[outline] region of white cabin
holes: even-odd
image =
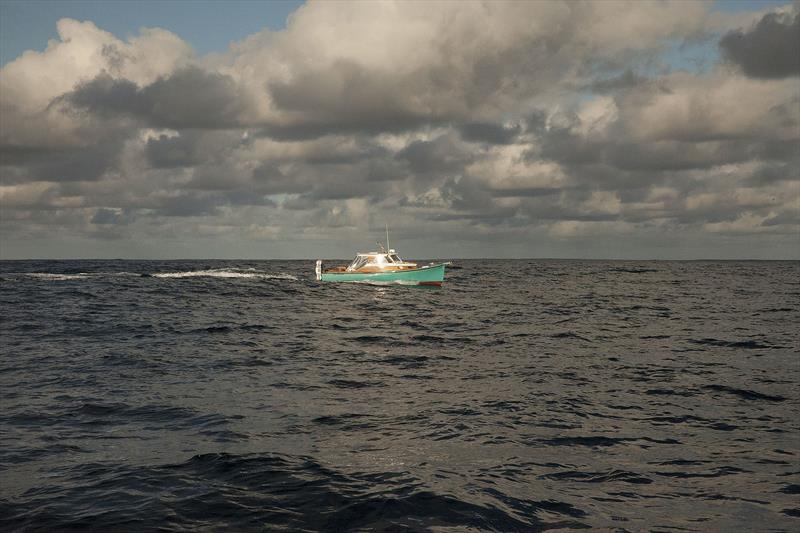
[[[346,269],[347,273],[366,269],[373,270],[401,270],[411,268],[416,268],[417,264],[405,261],[399,257],[394,249],[391,249],[387,252],[376,252],[358,253],[356,257]]]

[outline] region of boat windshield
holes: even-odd
[[[369,257],[367,256],[362,256],[358,255],[347,268],[347,271],[353,271],[357,270],[367,264]]]
[[[359,254],[346,269],[348,271],[355,271],[369,265],[373,265],[383,269],[386,265],[399,260],[396,256],[394,260],[387,254],[365,254],[363,255]]]
[[[396,263],[401,263],[404,261],[403,260],[399,258],[399,256],[395,254],[392,254],[388,256],[390,261]]]

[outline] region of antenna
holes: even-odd
[[[386,235],[386,249],[389,250],[391,249],[389,245],[389,239],[388,224],[385,223]]]

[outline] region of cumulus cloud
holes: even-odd
[[[800,9],[796,8],[791,12],[768,13],[752,27],[747,30],[734,30],[724,35],[719,44],[726,58],[740,67],[746,75],[757,78],[781,78],[800,75]]]
[[[27,52],[0,70],[0,237],[13,244],[48,238],[131,241],[177,239],[207,243],[223,238],[249,252],[258,241],[297,250],[294,255],[315,254],[321,245],[332,255],[359,243],[389,219],[399,239],[418,237],[431,253],[455,242],[454,255],[481,255],[482,246],[516,255],[579,254],[625,234],[631,256],[676,232],[699,242],[718,235],[746,240],[770,235],[783,251],[797,233],[797,175],[800,164],[800,102],[797,72],[798,12],[785,9],[770,13],[723,16],[705,2],[309,2],[297,10],[282,31],[263,30],[217,54],[198,58],[181,38],[163,29],[147,29],[124,41],[86,21],[59,20],[59,37],[42,52]],[[725,62],[699,71],[665,68],[664,52],[719,35]]]
[[[103,138],[113,126],[69,113],[53,105],[62,96],[74,90],[77,85],[103,74],[130,84],[148,84],[163,76],[168,75],[191,60],[191,48],[173,33],[159,29],[144,29],[140,35],[125,42],[98,28],[91,21],[81,22],[63,18],[57,25],[59,40],[51,40],[44,52],[28,51],[2,68],[0,72],[0,112],[3,118],[0,130],[0,147],[55,148],[85,146]]]

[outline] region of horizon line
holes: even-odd
[[[518,261],[522,260],[533,261],[646,261],[679,262],[724,261],[789,261],[800,262],[800,257],[796,258],[593,258],[571,257],[461,257],[447,259],[451,261],[500,260]],[[98,257],[76,258],[53,257],[49,258],[34,258],[0,258],[0,262],[21,261],[315,261],[319,259],[330,261],[350,261],[350,257],[336,258],[303,257],[273,258],[220,258],[198,257],[170,258],[106,258]]]

